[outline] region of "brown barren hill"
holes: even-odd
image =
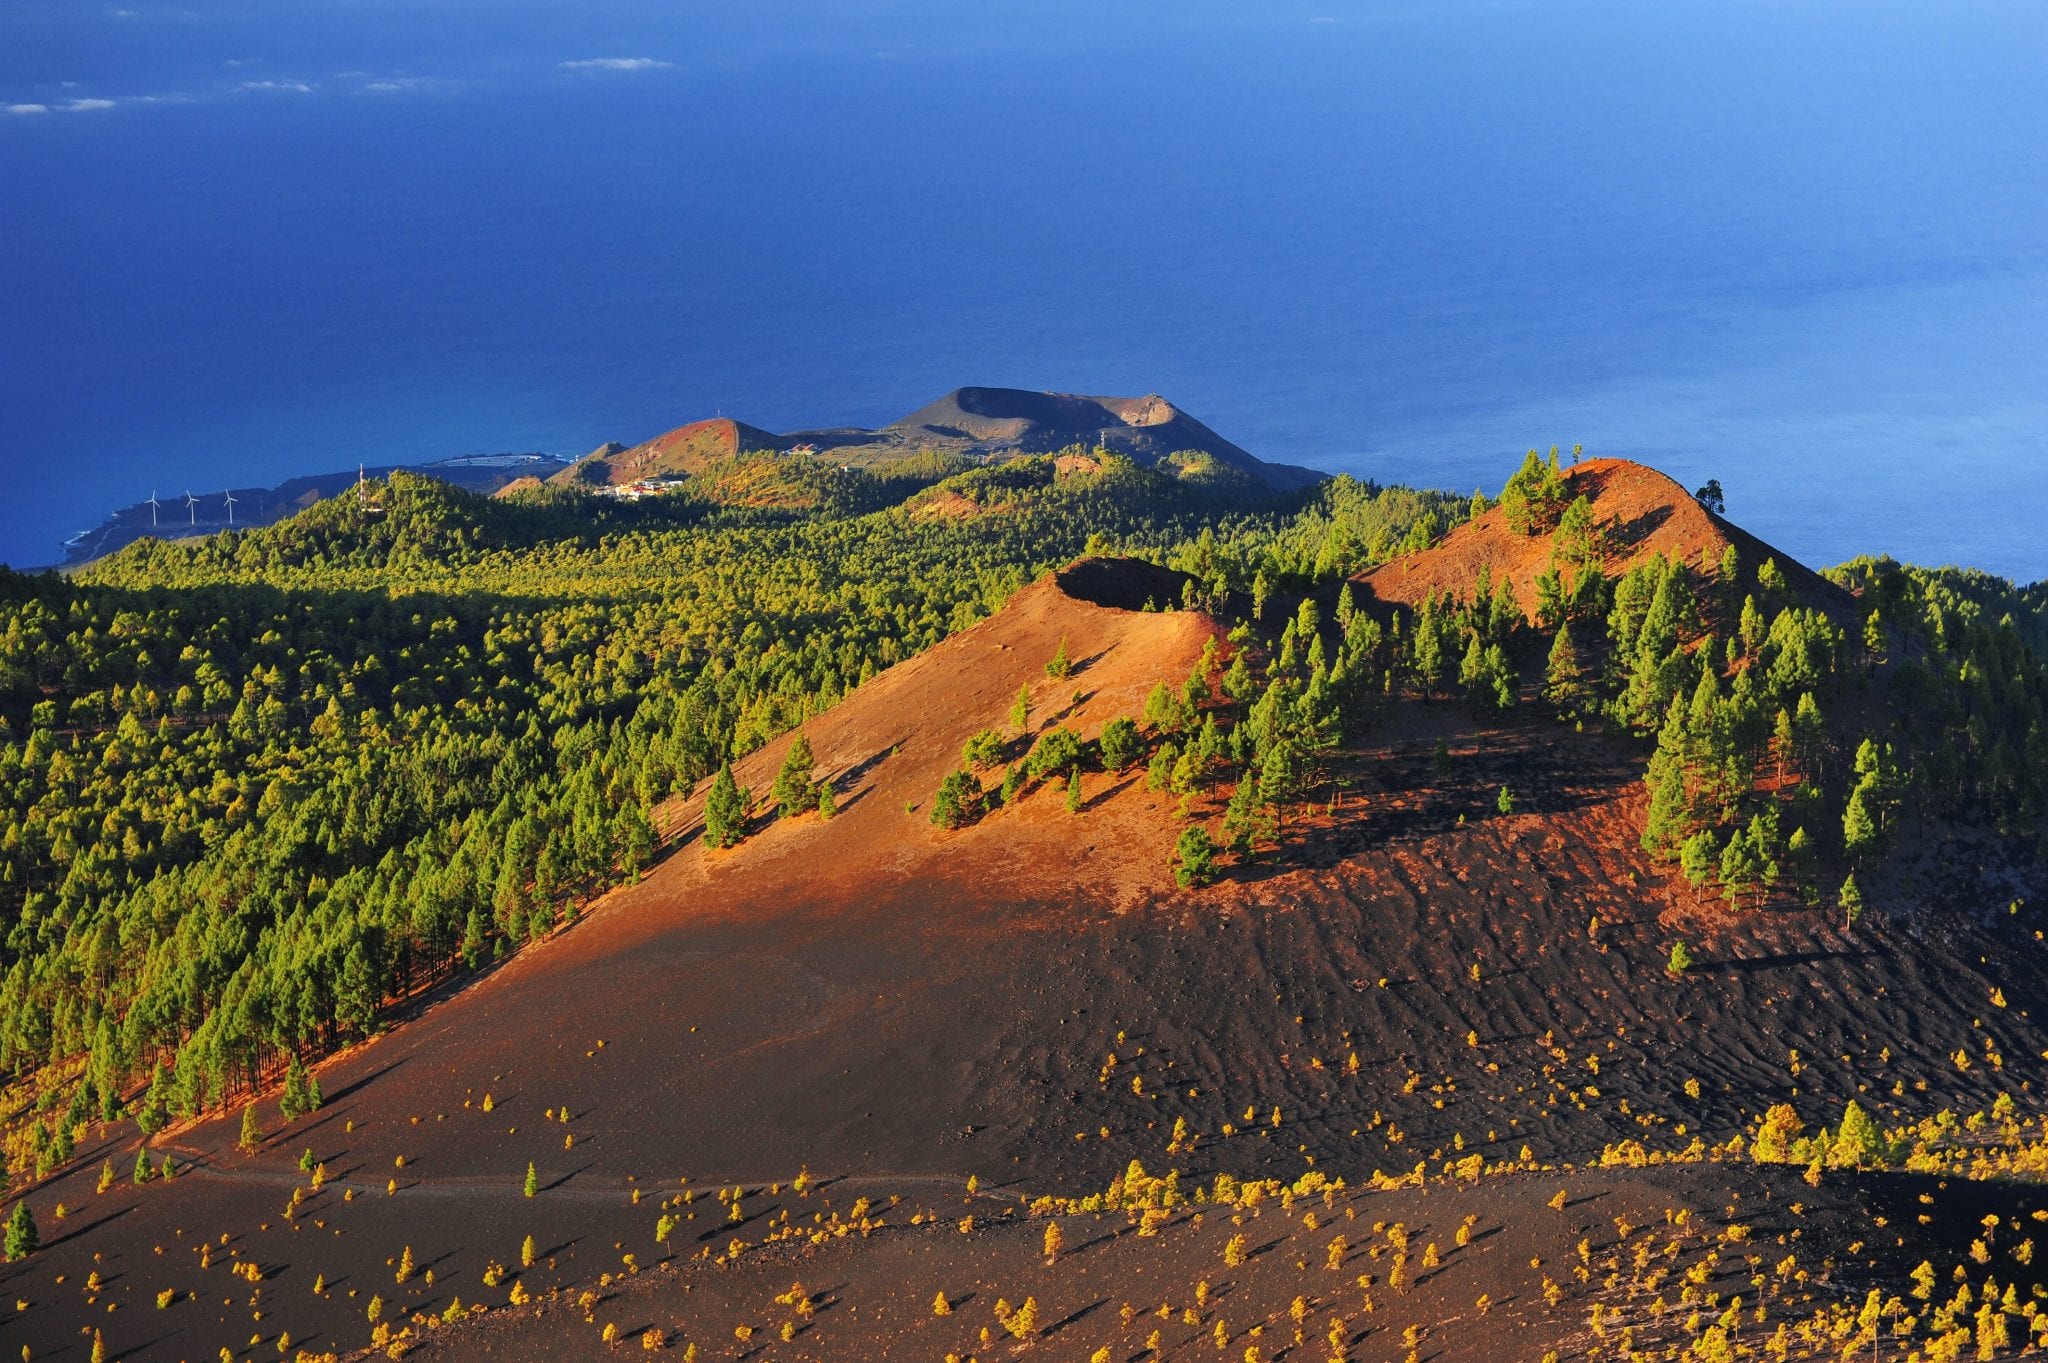
[[[839,811],[832,820],[763,818],[741,846],[720,852],[694,843],[663,870],[675,887],[739,882],[770,890],[785,876],[812,894],[834,887],[851,896],[873,891],[881,882],[942,876],[958,885],[1001,887],[1004,894],[1052,893],[1085,879],[1094,896],[1127,903],[1159,892],[1178,829],[1166,798],[1118,799],[1125,792],[1142,793],[1143,770],[1083,774],[1090,818],[1078,826],[1060,791],[1034,786],[1017,805],[996,810],[970,827],[948,831],[931,825],[929,804],[943,778],[960,766],[968,738],[991,727],[1006,737],[1005,762],[978,774],[991,791],[1040,734],[1064,725],[1092,744],[1109,719],[1139,715],[1154,684],[1179,685],[1218,629],[1206,615],[1142,609],[1178,601],[1183,575],[1136,560],[1084,559],[1020,591],[999,613],[876,677],[803,728],[817,760],[816,777],[832,782]],[[735,765],[736,779],[763,804],[794,735],[785,735]],[[702,825],[703,791],[665,812],[667,829],[686,834]],[[1021,686],[1030,688],[1030,719],[1022,733],[1010,727],[1007,716]],[[1064,643],[1074,668],[1068,679],[1050,677],[1045,667]]]
[[[566,484],[619,485],[646,478],[687,476],[700,473],[713,464],[747,450],[783,448],[788,442],[768,432],[727,417],[691,422],[629,448],[611,442],[553,475],[548,481]]]
[[[1602,570],[1615,577],[1659,554],[1695,568],[1716,566],[1730,543],[1750,572],[1774,558],[1797,595],[1807,604],[1838,613],[1848,611],[1852,597],[1787,555],[1701,506],[1679,483],[1653,468],[1623,459],[1589,460],[1564,470],[1570,496],[1587,496],[1606,545]],[[1521,535],[1509,526],[1504,509],[1496,505],[1425,550],[1395,559],[1356,578],[1368,601],[1415,607],[1429,594],[1468,597],[1483,570],[1496,582],[1512,581],[1517,601],[1532,619],[1537,599],[1536,580],[1551,563],[1551,534]]]

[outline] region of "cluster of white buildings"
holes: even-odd
[[[605,485],[594,489],[597,495],[624,500],[635,501],[645,497],[663,494],[688,481],[685,477],[654,477],[616,485]]]

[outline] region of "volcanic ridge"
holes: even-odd
[[[1727,913],[1644,851],[1641,741],[1524,707],[1500,716],[1428,699],[1395,703],[1367,740],[1347,747],[1271,853],[1231,864],[1209,889],[1177,889],[1169,871],[1185,828],[1223,808],[1223,789],[1161,790],[1142,765],[1026,782],[947,829],[931,802],[982,734],[988,787],[1061,729],[1088,744],[1194,674],[1212,696],[1238,653],[1271,644],[1183,603],[1187,576],[1140,559],[1089,557],[1039,579],[982,622],[879,674],[801,728],[833,811],[776,819],[764,804],[795,733],[734,764],[754,806],[736,847],[703,837],[709,784],[657,811],[667,859],[559,931],[318,1069],[327,1104],[243,1153],[229,1115],[160,1138],[181,1169],[173,1182],[93,1189],[100,1162],[133,1160],[133,1133],[106,1127],[36,1199],[80,1208],[36,1257],[32,1313],[36,1358],[83,1358],[97,1328],[130,1360],[241,1357],[282,1322],[299,1349],[384,1352],[430,1359],[616,1358],[623,1347],[707,1359],[1117,1359],[1526,1359],[1693,1347],[1692,1312],[1818,1309],[1971,1242],[1980,1219],[2044,1214],[2038,1190],[1931,1197],[1931,1177],[1858,1184],[1715,1153],[1782,1101],[1820,1118],[1854,1098],[1937,1089],[1962,1107],[2043,1081],[2048,1037],[2022,1006],[1996,1012],[2001,1062],[1958,1072],[1952,1055],[1983,1055],[1990,997],[2039,1000],[2048,978],[1974,919],[1866,921],[1852,934],[1831,913]],[[841,449],[1025,448],[1120,431],[1165,453],[1204,432],[1166,403],[965,390]],[[1848,594],[1720,519],[1652,469],[1597,459],[1565,475],[1605,527],[1609,572],[1651,559],[1775,561],[1817,605],[1845,606]],[[1507,532],[1497,509],[1354,582],[1360,606],[1409,611],[1427,595],[1467,596],[1482,571],[1534,602],[1542,542]],[[703,422],[562,475],[609,478],[731,454],[763,433]],[[1707,964],[1675,976],[1668,954],[1681,935]],[[1294,619],[1303,599],[1279,597],[1265,619]]]

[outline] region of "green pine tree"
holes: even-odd
[[[973,776],[964,770],[956,770],[944,778],[933,799],[930,820],[936,827],[949,830],[959,828],[971,820],[978,807],[981,793],[978,783]]]
[[[1197,825],[1184,829],[1176,843],[1174,874],[1176,884],[1182,889],[1198,888],[1212,883],[1216,877],[1215,854],[1216,848],[1206,831]]]
[[[1441,686],[1448,664],[1445,655],[1444,641],[1432,598],[1426,597],[1415,625],[1411,650],[1411,661],[1418,685],[1426,699],[1433,698]]]
[[[536,1165],[530,1160],[523,1184],[523,1195],[527,1198],[532,1198],[536,1196],[539,1189],[539,1182]]]
[[[153,1069],[151,1081],[136,1114],[137,1125],[145,1139],[153,1136],[166,1125],[168,1119],[171,1076],[167,1063],[160,1061]]]
[[[1468,698],[1474,702],[1483,704],[1492,695],[1491,679],[1487,673],[1485,650],[1480,634],[1475,631],[1470,634],[1459,667],[1459,681]]]
[[[1143,712],[1144,722],[1157,733],[1176,732],[1179,727],[1180,709],[1172,692],[1163,681],[1157,683],[1149,694]]]
[[[1156,792],[1166,790],[1171,782],[1171,775],[1176,765],[1178,757],[1178,746],[1169,740],[1160,744],[1148,762],[1146,784],[1146,790]]]
[[[1499,501],[1509,528],[1519,535],[1532,536],[1548,533],[1556,526],[1567,500],[1568,486],[1553,457],[1548,463],[1533,449],[1528,452],[1521,467],[1507,482]]]
[[[800,731],[792,741],[773,783],[771,795],[781,818],[794,818],[816,807],[811,780],[815,759],[807,737]]]
[[[307,1087],[308,1075],[300,1056],[294,1051],[289,1058],[279,1104],[281,1116],[288,1123],[311,1111]]]
[[[1713,878],[1719,868],[1720,848],[1712,829],[1701,829],[1684,840],[1680,847],[1680,865],[1682,874],[1694,889],[1701,889]]]
[[[1069,813],[1077,814],[1081,811],[1083,803],[1081,773],[1077,767],[1070,771],[1066,795],[1066,808]]]
[[[1243,653],[1239,652],[1234,657],[1221,682],[1222,693],[1232,701],[1243,702],[1251,696],[1256,685]]]
[[[132,1173],[132,1180],[137,1185],[143,1185],[149,1182],[153,1176],[154,1171],[145,1146],[138,1146],[137,1154]]]
[[[1225,845],[1240,858],[1250,855],[1257,840],[1270,836],[1270,819],[1262,817],[1263,802],[1259,794],[1257,774],[1248,768],[1240,776],[1225,809],[1223,827]]]
[[[1590,500],[1582,495],[1573,499],[1560,516],[1552,542],[1552,560],[1561,567],[1570,569],[1576,575],[1599,563],[1604,548]]]
[[[1291,740],[1282,739],[1271,743],[1265,750],[1259,769],[1258,790],[1267,807],[1277,812],[1300,794],[1302,778],[1298,751]]]
[[[731,765],[728,761],[720,767],[706,801],[704,817],[704,839],[709,846],[721,849],[733,847],[745,836],[747,793],[737,785]]]
[[[1006,744],[1002,734],[995,728],[984,728],[970,737],[963,746],[963,764],[974,770],[986,770],[1001,762]]]
[[[1029,683],[1021,683],[1009,715],[1010,726],[1020,732],[1027,732],[1031,711]]]
[[[1763,868],[1749,838],[1739,834],[1731,837],[1720,858],[1719,873],[1726,899],[1731,907],[1740,908],[1745,900],[1762,880]]]
[[[1536,621],[1544,628],[1560,627],[1570,616],[1569,601],[1561,575],[1554,566],[1546,566],[1538,575],[1535,583],[1537,596]]]
[[[1874,788],[1875,777],[1866,777],[1852,792],[1843,819],[1844,850],[1853,859],[1860,859],[1878,846],[1879,834],[1877,823],[1872,814],[1870,793]]]
[[[1696,962],[1687,944],[1681,940],[1672,946],[1667,962],[1666,970],[1673,976],[1680,976],[1693,967]]]
[[[1141,750],[1141,739],[1135,722],[1123,715],[1106,722],[1098,739],[1098,747],[1104,770],[1113,774],[1120,772],[1131,765]]]
[[[1881,1130],[1859,1103],[1852,1099],[1848,1103],[1833,1142],[1829,1148],[1829,1163],[1862,1169],[1882,1166],[1887,1162],[1888,1146]]]
[[[1568,621],[1559,625],[1548,657],[1543,694],[1544,700],[1561,712],[1569,712],[1579,706],[1583,692],[1584,676]]]
[[[1651,793],[1641,843],[1643,849],[1663,858],[1669,858],[1672,848],[1682,844],[1689,835],[1691,824],[1691,811],[1684,763],[1661,743],[1652,755],[1645,778]]]
[[[255,1104],[252,1102],[245,1107],[237,1144],[242,1153],[252,1155],[260,1150],[263,1142],[263,1133],[257,1117]]]
[[[18,1262],[36,1251],[39,1246],[39,1235],[35,1220],[26,1199],[17,1201],[5,1224],[4,1247],[7,1262]]]

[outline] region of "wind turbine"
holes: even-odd
[[[154,488],[151,497],[147,503],[152,509],[152,528],[158,527],[158,516],[160,505]]]
[[[192,525],[196,527],[196,511],[197,499],[188,491],[185,497],[188,508],[188,515]]]
[[[231,528],[233,524],[233,507],[237,500],[232,495],[231,490],[225,490],[224,495],[226,504],[228,523]]]

